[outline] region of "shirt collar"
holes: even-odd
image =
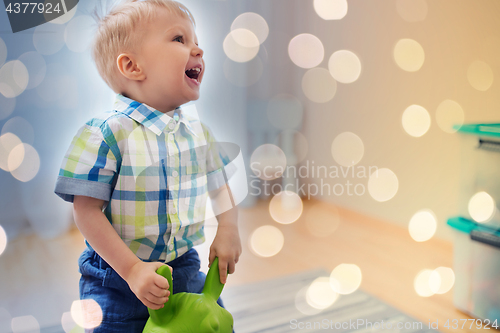
[[[146,104],[138,102],[122,95],[123,94],[117,94],[114,105],[115,110],[123,113],[152,131],[157,135],[159,135],[167,129],[170,133],[176,130],[177,128],[170,129],[169,124],[171,123],[176,125],[176,120],[165,113],[161,112]],[[178,123],[184,123],[185,126],[193,135],[198,136],[193,129],[188,118],[184,116],[181,107],[177,107],[176,112],[179,116]]]

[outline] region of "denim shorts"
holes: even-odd
[[[126,281],[121,278],[95,251],[87,247],[79,257],[79,270],[82,275],[79,283],[80,299],[94,299],[101,307],[103,316],[101,325],[92,330],[86,330],[87,333],[116,332],[132,333],[134,332],[141,333],[149,317],[147,308],[135,295],[130,289]],[[201,293],[203,288],[206,275],[200,271],[200,260],[196,250],[192,248],[187,252],[167,264],[173,268],[173,295],[180,292]],[[219,297],[217,303],[223,307],[222,301]]]

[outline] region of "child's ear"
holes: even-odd
[[[136,80],[140,81],[145,79],[146,76],[142,68],[137,62],[135,58],[131,55],[126,53],[121,53],[117,58],[117,65],[120,73],[128,79],[132,80]]]

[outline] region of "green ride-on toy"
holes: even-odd
[[[163,308],[156,310],[148,309],[150,316],[142,333],[231,333],[233,330],[233,317],[228,311],[217,304],[218,299],[224,286],[220,281],[218,262],[218,258],[215,258],[208,272],[203,290],[201,294],[189,293],[184,292],[173,294],[172,277],[170,270],[166,265],[160,267],[157,271],[157,273],[168,279],[170,295],[168,300]]]

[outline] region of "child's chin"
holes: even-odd
[[[194,101],[199,99],[200,95],[199,92],[197,93],[193,93],[191,97],[190,95],[190,101]]]

